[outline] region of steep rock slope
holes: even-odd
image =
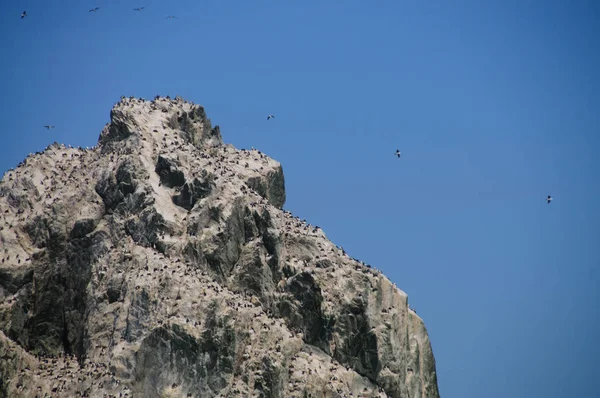
[[[85,397],[438,397],[435,363],[423,321],[408,307],[407,296],[378,271],[354,259],[327,239],[323,231],[281,209],[285,201],[284,178],[280,164],[257,150],[239,150],[223,143],[218,126],[213,128],[202,107],[183,100],[157,97],[152,101],[124,97],[112,108],[110,123],[102,130],[97,147],[82,149],[53,144],[43,152],[30,155],[18,167],[5,173],[0,188],[0,396],[21,397],[52,396]]]

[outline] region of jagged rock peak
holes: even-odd
[[[161,181],[171,185],[177,182],[165,181],[166,175],[173,175],[165,167],[173,171],[182,182],[184,170],[180,170],[186,162],[179,162],[180,152],[193,152],[205,159],[210,159],[208,166],[219,164],[220,176],[239,178],[275,206],[281,208],[285,202],[285,194],[283,170],[280,164],[259,151],[236,150],[233,146],[223,144],[219,126],[212,127],[203,107],[178,97],[174,98],[156,96],[151,102],[141,98],[123,97],[111,109],[111,122],[106,125],[100,135],[99,144],[103,153],[135,151],[153,144],[153,155],[159,152],[157,168],[161,168]],[[187,197],[191,185],[180,184],[176,186],[186,191],[182,194]]]
[[[97,148],[79,149],[53,143],[43,152],[28,156],[16,169],[6,172],[0,186],[0,397],[58,396],[63,397],[343,397],[439,397],[434,359],[424,322],[409,308],[407,295],[376,269],[353,258],[327,238],[323,230],[281,209],[286,198],[281,165],[258,151],[239,150],[224,144],[200,107],[181,100],[156,99],[152,102],[123,98],[111,112],[111,122],[102,132]]]
[[[170,129],[179,131],[182,139],[201,149],[223,145],[221,134],[218,126],[212,127],[203,107],[187,101],[179,97],[174,98],[157,96],[151,101],[147,101],[141,98],[127,97],[121,97],[120,101],[113,106],[110,116],[111,120],[100,134],[99,143],[102,144],[110,141],[126,139],[132,135],[145,136],[150,136],[165,130]]]

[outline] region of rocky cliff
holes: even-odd
[[[219,128],[212,126],[202,107],[183,100],[157,97],[151,101],[123,97],[113,108],[96,147],[84,149],[52,144],[45,151],[28,156],[17,168],[6,172],[0,184],[0,391],[2,397],[366,397],[438,397],[435,363],[423,321],[408,306],[407,295],[372,267],[354,259],[328,240],[324,232],[282,209],[285,199],[282,165],[257,150],[239,150],[223,143]]]

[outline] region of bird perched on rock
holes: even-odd
[[[548,204],[553,200],[553,199],[549,194],[546,199]]]
[[[94,8],[88,11],[91,12],[97,12],[99,9],[99,7],[96,7]]]
[[[48,129],[48,130],[52,128],[56,128],[55,127],[54,125],[45,125],[44,127]]]
[[[21,19],[25,18],[27,16],[27,12],[25,10],[21,15]]]
[[[271,118],[275,118],[275,116],[270,114],[269,116],[268,114],[267,120],[270,120]]]
[[[395,154],[399,159],[401,155],[401,152],[398,150],[396,150]]]

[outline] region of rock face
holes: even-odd
[[[125,97],[111,110],[111,122],[102,130],[97,147],[83,150],[55,144],[27,159],[4,175],[0,187],[0,397],[106,397],[438,397],[435,363],[423,321],[408,307],[407,296],[378,271],[350,257],[328,240],[323,231],[281,209],[286,199],[282,166],[257,150],[238,150],[223,143],[218,126],[213,128],[202,107],[183,100],[156,97],[153,101]]]

